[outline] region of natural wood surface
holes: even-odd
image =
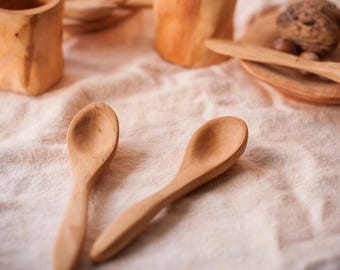
[[[0,8],[4,9],[13,10],[21,10],[35,8],[42,6],[45,2],[49,2],[48,1],[38,0],[1,0],[0,4]]]
[[[95,21],[110,16],[115,8],[122,7],[147,7],[145,6],[151,7],[153,2],[152,0],[95,0],[97,1],[89,0],[66,0],[65,5],[64,16],[71,19],[83,21],[88,22]]]
[[[64,18],[63,23],[64,21],[64,40],[74,35],[83,33],[92,32],[104,29],[108,27],[110,27],[121,22],[130,17],[136,13],[136,10],[125,10],[121,12],[117,13],[118,12],[114,12],[109,16],[99,20],[85,22],[83,21],[75,20],[67,18]]]
[[[45,92],[52,86],[62,77],[63,71],[62,38],[62,0],[4,0],[0,2],[0,34],[2,41],[0,44],[0,89],[10,91],[31,95],[36,95]]]
[[[69,18],[86,21],[93,21],[109,16],[112,12],[112,10],[118,6],[117,1],[100,3],[102,2],[92,1],[87,0],[85,1],[66,1],[65,4],[64,16]]]
[[[90,256],[94,262],[100,262],[108,259],[117,253],[130,243],[133,239],[143,231],[149,222],[161,209],[193,190],[209,181],[222,173],[235,163],[245,150],[248,134],[247,127],[244,121],[238,118],[227,116],[210,120],[197,130],[188,144],[182,163],[176,176],[168,185],[153,195],[135,204],[122,213],[112,222],[98,238],[91,249]]]
[[[117,147],[119,134],[119,127],[117,118],[113,110],[107,105],[100,103],[95,103],[87,106],[76,115],[70,124],[67,135],[67,145],[74,177],[74,183],[73,188],[63,220],[60,226],[54,249],[54,265],[56,270],[67,270],[74,269],[78,258],[81,252],[86,232],[87,217],[88,199],[89,194],[93,186],[96,182],[99,176],[106,168],[110,163]]]
[[[267,64],[263,64],[242,60],[241,63],[245,70],[255,77],[271,85],[284,94],[299,100],[304,101],[321,104],[340,104],[340,84],[335,82],[323,80],[314,75],[304,75],[300,72],[294,69]],[[276,26],[275,22],[278,12],[272,10],[264,14],[259,15],[248,28],[248,29],[241,41],[252,44],[269,48],[271,48],[273,41],[277,39],[279,35]],[[340,62],[340,45],[336,50],[324,59],[328,61]]]
[[[156,48],[162,57],[171,62],[188,67],[200,67],[215,64],[224,61],[227,57],[216,54],[205,48],[204,41],[209,38],[215,38],[232,39],[233,35],[233,17],[236,0],[184,0],[180,1],[158,0],[154,0],[154,8],[156,24]]]
[[[226,40],[211,39],[206,41],[206,47],[217,53],[255,62],[278,65],[288,67],[294,68],[322,76],[336,82],[340,83],[340,63],[328,61],[323,62],[304,59],[298,57],[294,55],[278,51],[273,49],[242,42],[237,42]]]

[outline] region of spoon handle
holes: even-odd
[[[130,243],[131,241],[143,231],[153,217],[162,209],[167,205],[181,196],[178,189],[174,188],[170,185],[169,185],[156,193],[134,204],[118,216],[104,231],[97,239],[91,249],[90,254],[91,261],[98,262],[105,261],[117,253]]]
[[[302,70],[316,74],[340,83],[340,63],[332,62],[325,62],[308,60],[297,57],[297,56],[282,52],[276,50],[255,45],[227,40],[211,39],[205,42],[206,47],[215,52],[226,55],[246,60],[262,63],[278,65]]]
[[[63,220],[60,226],[58,234],[55,242],[54,251],[54,270],[70,270],[74,268],[81,251],[86,231],[87,215],[88,201],[88,197],[89,191],[83,187],[75,186],[74,185]]]

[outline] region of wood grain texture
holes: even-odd
[[[0,89],[31,95],[36,95],[45,92],[58,81],[62,77],[63,71],[62,38],[62,0],[56,0],[34,1],[30,0],[20,1],[12,1],[0,2],[0,36],[4,42],[0,42]]]
[[[184,0],[182,1],[154,0],[154,7],[156,26],[156,38],[155,45],[157,50],[163,58],[173,63],[188,67],[200,67],[215,64],[225,60],[229,57],[222,56],[212,52],[205,48],[204,41],[209,38],[217,38],[232,39],[233,35],[233,18],[236,0]]]
[[[97,181],[99,176],[107,167],[110,163],[117,147],[119,134],[119,127],[117,118],[113,110],[107,105],[100,103],[95,103],[87,106],[76,115],[72,121],[68,130],[67,139],[67,143],[69,155],[74,176],[74,183],[73,188],[64,217],[59,229],[54,248],[54,265],[56,270],[69,270],[75,268],[78,258],[81,252],[86,232],[87,222],[88,197],[93,186]]]
[[[287,68],[271,65],[256,63],[248,61],[241,61],[242,65],[249,74],[271,85],[284,94],[299,100],[319,104],[340,104],[340,84],[335,82],[323,80],[314,75],[304,75],[295,69]],[[241,41],[269,48],[272,46],[272,42],[278,38],[278,32],[276,28],[275,22],[278,12],[272,10],[265,14],[258,16],[249,27]],[[336,50],[325,58],[325,60],[337,62],[340,62],[340,45]]]
[[[225,171],[238,160],[244,151],[247,143],[248,132],[247,127],[244,121],[238,118],[225,116],[225,117],[217,118],[209,121],[196,131],[189,143],[186,150],[180,167],[174,179],[165,187],[158,192],[135,204],[118,216],[105,230],[98,238],[95,242],[90,253],[90,258],[95,262],[100,262],[108,259],[120,251],[126,246],[143,231],[149,222],[162,208],[209,181]]]

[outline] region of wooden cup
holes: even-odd
[[[63,0],[0,0],[0,7],[0,89],[30,95],[36,95],[45,92],[61,78],[63,73],[62,34],[62,24]]]
[[[204,41],[209,38],[214,38],[233,39],[233,16],[236,3],[236,0],[154,0],[154,9],[156,21],[156,48],[162,57],[171,62],[188,67],[198,67],[210,65],[218,63],[227,59],[228,57],[218,55],[208,50],[204,45]]]

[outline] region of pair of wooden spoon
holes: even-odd
[[[164,207],[224,172],[237,161],[244,151],[247,143],[248,133],[247,127],[244,121],[235,117],[225,116],[208,121],[195,132],[187,147],[180,167],[176,175],[170,183],[158,192],[130,207],[120,215],[114,221],[98,238],[91,249],[90,256],[94,262],[104,261],[117,253],[132,241],[147,225],[152,218]],[[95,103],[86,107],[78,113],[72,121],[68,130],[67,139],[67,145],[74,176],[74,182],[73,191],[55,243],[54,254],[55,269],[60,270],[74,269],[81,251],[86,231],[88,196],[99,175],[109,164],[117,147],[119,132],[118,120],[114,112],[109,106],[99,103]]]

